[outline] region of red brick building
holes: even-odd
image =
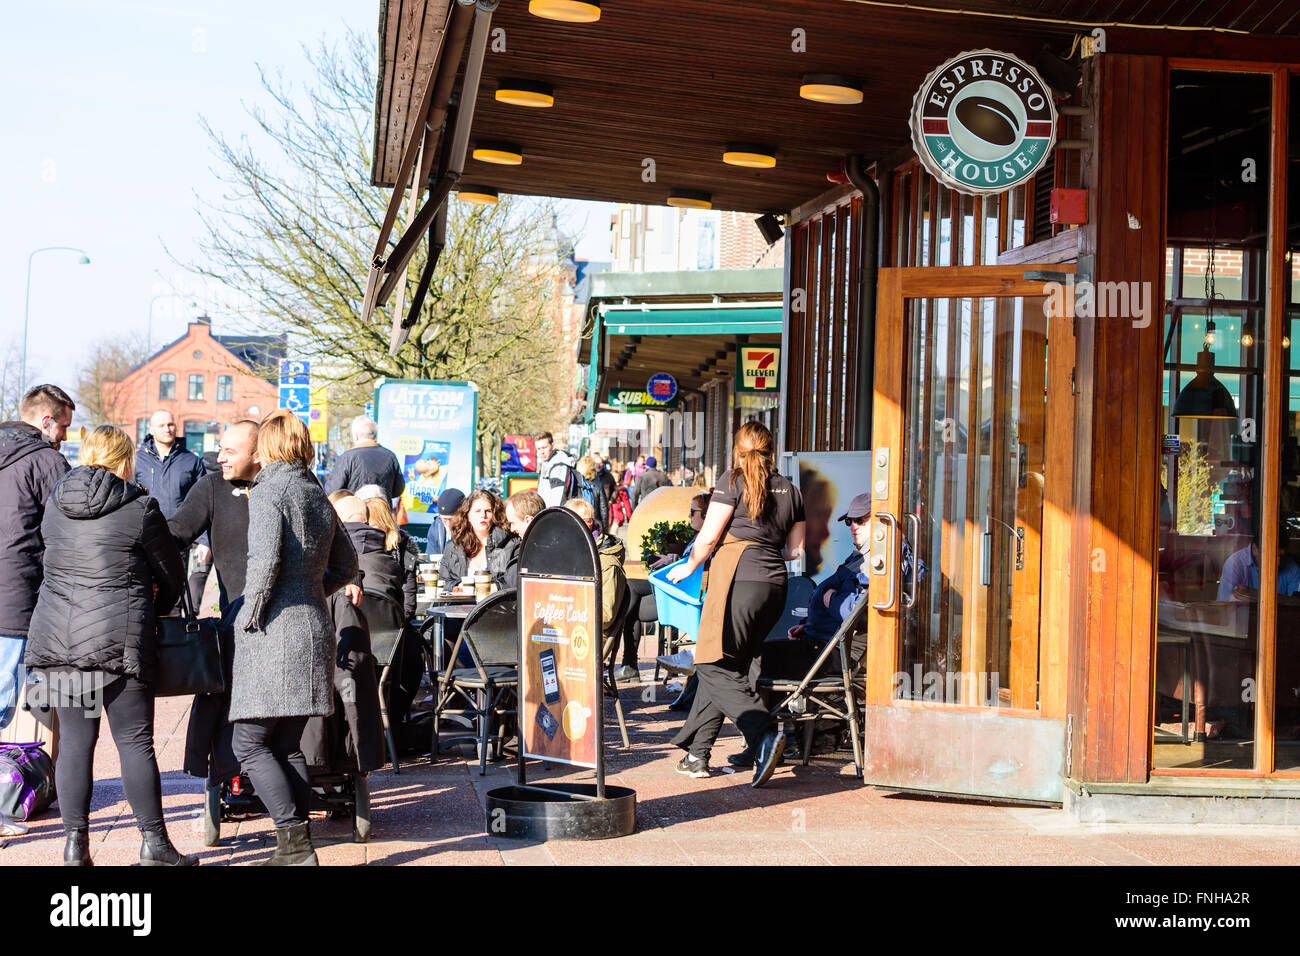
[[[117,424],[139,441],[147,434],[149,416],[162,409],[173,413],[187,447],[196,454],[215,447],[215,438],[225,426],[245,417],[259,420],[278,405],[278,362],[285,357],[286,344],[284,336],[213,335],[210,318],[202,315],[189,324],[185,335],[162,347],[118,382],[105,382],[105,406],[116,410]]]

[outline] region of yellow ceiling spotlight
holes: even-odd
[[[861,103],[864,97],[861,81],[856,77],[832,74],[804,74],[799,91],[800,97],[820,103],[851,105]]]
[[[459,187],[457,194],[461,201],[473,204],[490,205],[498,203],[499,199],[498,190],[494,188],[469,184]]]
[[[735,166],[751,168],[773,168],[776,164],[775,149],[762,145],[743,143],[730,143],[725,146],[722,158],[724,163]]]
[[[555,103],[554,88],[548,84],[530,80],[511,78],[503,78],[499,83],[495,95],[496,101],[518,106],[537,108],[553,107]]]
[[[666,202],[668,206],[680,208],[699,209],[712,209],[712,195],[706,192],[691,190],[673,190],[669,195]]]
[[[593,0],[529,0],[529,12],[539,17],[560,21],[578,23],[589,23],[599,20],[601,13],[600,3]]]
[[[496,141],[498,142],[482,142],[475,145],[472,151],[472,157],[479,161],[501,165],[522,165],[523,157],[522,147],[515,144]]]

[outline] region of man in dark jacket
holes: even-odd
[[[377,444],[377,426],[373,420],[362,416],[352,421],[353,447],[338,457],[333,466],[325,489],[328,494],[343,489],[354,492],[368,484],[378,485],[388,496],[390,504],[402,495],[405,488],[405,480],[401,467],[392,451]]]
[[[170,531],[182,552],[204,537],[210,538],[211,554],[218,576],[220,610],[223,615],[235,599],[242,594],[246,570],[249,492],[261,466],[255,457],[258,428],[256,421],[244,420],[231,425],[222,435],[218,460],[221,472],[206,475],[195,484],[168,522]]]
[[[20,405],[20,420],[0,424],[0,730],[7,726],[13,718],[25,670],[22,664],[29,625],[43,577],[44,541],[41,528],[46,502],[55,484],[70,470],[66,459],[53,446],[65,439],[75,406],[70,396],[54,385],[36,385],[25,394]],[[0,837],[5,833],[4,819],[0,816]]]
[[[671,484],[669,477],[657,467],[657,459],[650,455],[646,460],[646,470],[637,478],[630,495],[632,507],[637,507],[642,500],[652,492],[657,489]]]
[[[178,510],[190,490],[207,473],[202,460],[184,448],[183,444],[177,441],[175,420],[170,412],[161,409],[152,416],[149,434],[137,449],[135,483],[141,485],[158,503],[164,517],[169,518]]]
[[[65,458],[55,448],[64,439],[76,405],[58,386],[40,384],[27,392],[20,404],[20,420],[0,424],[0,583],[0,710],[0,731],[12,721],[25,674],[23,659],[30,620],[42,580],[44,543],[41,528],[45,504],[55,484],[70,469]],[[0,815],[0,838],[26,833],[26,828]]]

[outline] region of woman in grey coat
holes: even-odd
[[[236,619],[229,719],[234,722],[233,749],[276,824],[277,848],[268,865],[315,865],[317,861],[308,831],[309,780],[300,742],[309,717],[330,715],[333,710],[334,631],[325,598],[354,580],[359,566],[356,553],[325,494],[309,470],[314,453],[306,426],[290,412],[281,409],[262,422],[256,452],[263,466],[250,493],[247,573],[242,607]]]

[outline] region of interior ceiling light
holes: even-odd
[[[499,81],[495,96],[496,101],[518,106],[538,108],[545,108],[555,106],[554,88],[548,84],[540,82],[520,79],[507,78]]]
[[[707,209],[712,208],[711,193],[692,190],[675,190],[670,193],[667,199],[667,205],[678,208]]]
[[[1198,353],[1196,375],[1178,394],[1172,412],[1172,417],[1179,418],[1217,420],[1236,420],[1237,409],[1230,393],[1214,374],[1214,358],[1208,347]]]
[[[773,168],[776,164],[775,150],[767,146],[743,143],[730,143],[725,146],[722,158],[725,164],[750,168]]]
[[[600,3],[593,0],[529,0],[529,12],[539,17],[566,22],[587,23],[599,20],[601,13]]]
[[[475,145],[472,152],[473,158],[480,161],[501,165],[520,165],[523,160],[522,147],[515,144],[500,142],[483,142]]]
[[[834,104],[857,104],[863,101],[862,82],[856,77],[832,74],[804,74],[798,94],[803,98],[818,102]]]
[[[498,191],[494,188],[475,185],[465,185],[460,187],[457,193],[460,200],[467,203],[487,205],[496,204],[499,200]]]

